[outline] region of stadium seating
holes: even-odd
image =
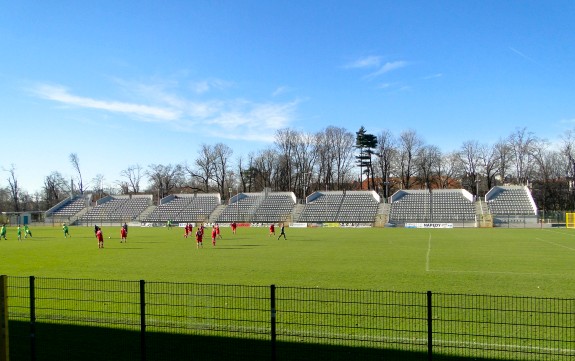
[[[257,223],[267,223],[282,222],[286,220],[293,211],[295,204],[295,195],[291,192],[280,192],[276,193],[270,193],[264,198],[262,200],[258,208],[256,209],[252,218],[252,222]]]
[[[127,222],[136,220],[141,213],[151,204],[152,200],[151,194],[146,196],[136,196],[132,197],[128,196],[108,196],[98,201],[97,204],[82,216],[79,221],[84,223],[107,222]]]
[[[265,197],[265,194],[261,193],[240,193],[233,197],[228,205],[218,217],[216,221],[219,223],[236,222],[251,222],[254,214]]]
[[[76,196],[67,199],[46,212],[46,217],[57,217],[62,218],[71,217],[77,214],[82,211],[86,207],[89,202],[89,198],[85,196]]]
[[[199,222],[205,222],[209,216],[220,203],[221,199],[219,194],[182,194],[169,196],[162,200],[160,205],[155,208],[144,220],[146,222],[166,222],[169,220],[176,223]]]
[[[474,222],[476,214],[472,195],[465,190],[459,189],[438,189],[431,192],[427,190],[401,190],[395,193],[392,197],[389,219],[389,223],[428,222],[452,223],[461,222]]]
[[[537,209],[531,194],[528,188],[524,186],[496,186],[487,193],[485,199],[491,213],[495,215],[537,215]]]
[[[356,223],[373,223],[375,218],[379,204],[379,196],[374,191],[328,191],[326,192],[316,192],[308,197],[304,208],[297,221],[306,223],[321,222]]]

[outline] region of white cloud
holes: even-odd
[[[293,119],[299,101],[283,102],[257,102],[241,99],[215,99],[203,101],[186,97],[177,93],[177,84],[140,84],[121,82],[122,87],[131,98],[140,101],[130,102],[103,100],[75,95],[65,87],[52,85],[42,84],[35,86],[32,91],[39,97],[61,104],[74,107],[92,109],[114,113],[134,115],[136,120],[145,122],[162,120],[166,122],[173,129],[180,131],[199,131],[207,135],[220,138],[262,141],[273,141],[273,137],[276,130],[289,126]]]
[[[347,68],[370,68],[377,67],[380,65],[381,61],[381,56],[368,56],[356,60],[353,62],[345,66]]]
[[[130,103],[114,101],[101,100],[73,95],[65,87],[42,84],[32,89],[39,97],[57,102],[62,104],[84,108],[88,108],[108,111],[113,112],[132,114],[149,118],[150,117],[162,120],[176,120],[180,115],[178,111],[173,109]]]
[[[213,90],[222,90],[233,86],[233,83],[215,78],[211,78],[213,79],[208,79],[197,82],[190,83],[190,87],[192,91],[198,94],[204,94],[209,92]]]
[[[371,78],[379,76],[384,74],[404,67],[408,65],[409,64],[405,61],[396,61],[392,62],[387,62],[381,66],[378,70],[368,75],[368,78]]]
[[[283,94],[290,91],[292,89],[286,86],[281,86],[277,88],[272,92],[272,96],[275,97]]]
[[[423,77],[424,80],[434,79],[438,78],[443,77],[443,74],[441,73],[435,73],[437,74],[433,74]]]

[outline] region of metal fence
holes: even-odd
[[[420,360],[572,360],[575,356],[575,300],[545,298],[386,291],[181,283],[14,277],[1,276],[7,283],[9,360],[238,360],[379,360],[383,359]]]

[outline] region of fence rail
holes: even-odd
[[[373,360],[385,358],[408,360],[455,359],[526,360],[572,360],[575,356],[575,300],[567,299],[386,291],[207,284],[19,277],[0,276],[7,285],[6,299],[9,329],[9,360],[51,360],[55,354],[59,360],[162,360],[185,359],[215,360],[228,359],[272,360]]]

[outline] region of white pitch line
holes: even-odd
[[[544,276],[563,276],[566,274],[552,274],[532,272],[522,272],[500,271],[494,271],[472,270],[441,270],[435,269],[430,272],[445,273],[460,273],[489,274],[498,274],[509,275]]]
[[[426,257],[426,272],[430,272],[430,263],[431,245],[431,233],[429,233],[428,243],[428,247]]]
[[[570,250],[575,251],[575,248],[570,247],[566,246],[550,241],[539,238],[536,238],[537,240],[550,244],[560,247],[565,248]]]

